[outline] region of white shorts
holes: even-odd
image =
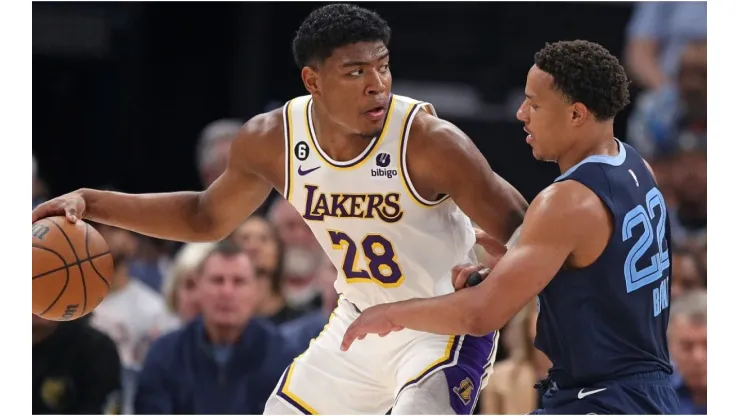
[[[445,336],[409,330],[404,330],[382,337],[372,334],[361,340],[356,340],[347,352],[340,351],[340,345],[346,329],[359,314],[354,305],[345,299],[341,299],[325,328],[304,353],[296,358],[283,374],[270,400],[278,399],[298,412],[305,414],[384,414],[393,407],[394,403],[404,392],[442,370],[447,381],[447,395],[436,395],[435,398],[448,403],[456,414],[471,414],[481,389],[486,385],[495,357],[498,332],[483,337],[463,336]]]

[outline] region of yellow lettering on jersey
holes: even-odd
[[[317,185],[305,184],[306,194],[306,201],[303,216],[306,220],[317,221],[323,221],[325,216],[340,218],[373,219],[377,217],[386,223],[395,223],[403,217],[404,213],[400,206],[400,194],[396,192],[384,194],[360,194],[338,193],[327,194],[320,192]]]

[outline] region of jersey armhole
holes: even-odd
[[[437,114],[433,107],[428,103],[421,102],[415,104],[403,122],[402,137],[400,143],[400,154],[402,178],[404,186],[413,200],[424,207],[434,207],[446,201],[450,195],[443,195],[435,201],[430,201],[422,197],[415,188],[411,180],[407,165],[407,156],[408,138],[413,120],[420,109],[421,109],[437,118]]]
[[[294,100],[292,100],[284,105],[283,112],[284,135],[285,145],[285,179],[283,195],[286,200],[290,202],[293,181],[292,174],[292,135],[293,135],[291,119],[291,108]]]

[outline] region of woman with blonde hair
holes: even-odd
[[[198,268],[215,243],[189,243],[180,248],[175,257],[169,272],[165,278],[162,291],[168,309],[179,319],[180,323],[188,322],[199,314],[200,310],[195,291]]]
[[[552,365],[545,355],[534,347],[538,309],[536,299],[529,303],[508,323],[503,332],[504,341],[507,345],[510,353],[510,357],[494,365],[493,373],[486,388],[481,392],[481,414],[527,414],[538,407],[538,393],[534,386],[538,381],[546,378],[548,370]]]

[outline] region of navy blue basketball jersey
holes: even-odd
[[[550,377],[559,387],[586,386],[600,381],[617,379],[639,373],[662,371],[672,374],[666,337],[669,314],[671,264],[670,259],[670,231],[665,201],[642,157],[630,146],[617,141],[619,148],[618,156],[595,155],[587,158],[558,177],[555,182],[571,180],[580,182],[599,196],[613,217],[613,233],[604,251],[594,263],[584,269],[562,269],[538,296],[540,310],[535,345],[549,357],[553,364]]]

